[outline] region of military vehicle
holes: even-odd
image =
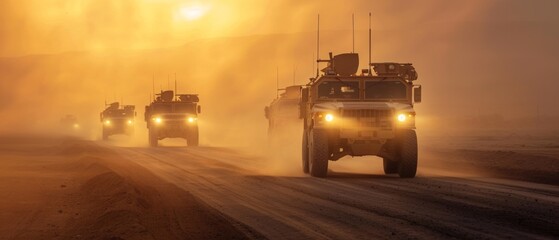
[[[70,130],[75,130],[73,131],[79,130],[81,126],[80,125],[76,116],[71,114],[68,114],[66,115],[60,119],[60,124],[61,124],[63,128]]]
[[[149,105],[145,107],[145,119],[149,133],[149,142],[150,146],[154,147],[158,146],[158,141],[167,138],[182,138],[186,140],[188,146],[199,146],[198,116],[201,112],[201,106],[198,105],[199,99],[198,95],[194,94],[179,94],[175,95],[174,91],[169,90],[156,94],[156,99]]]
[[[120,134],[124,134],[130,136],[134,134],[135,118],[136,114],[134,105],[126,105],[120,106],[120,102],[113,102],[107,106],[107,108],[100,113],[100,120],[102,124],[102,136],[103,140],[107,140],[112,135]]]
[[[384,170],[386,174],[398,173],[401,178],[415,178],[418,160],[414,104],[421,101],[421,86],[413,83],[419,77],[412,64],[390,63],[369,63],[368,69],[363,69],[361,74],[356,74],[359,67],[359,57],[357,53],[347,53],[334,56],[330,52],[330,59],[317,61],[327,63],[327,67],[322,70],[323,74],[311,79],[307,88],[303,88],[301,100],[301,116],[304,120],[304,130],[302,142],[302,161],[303,171],[315,177],[326,177],[329,160],[335,161],[345,156],[362,156],[373,155],[383,158]],[[373,75],[370,67],[373,67],[375,74]]]
[[[301,94],[301,90],[303,86],[297,85],[292,85],[294,86],[289,86],[284,89],[278,89],[278,91],[284,91],[277,98],[272,101],[270,105],[265,107],[265,116],[268,121],[268,135],[273,136],[277,132],[283,130],[285,126],[292,123],[296,121],[300,121],[299,114],[299,107]]]

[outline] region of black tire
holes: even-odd
[[[149,146],[152,147],[157,147],[158,145],[158,137],[154,129],[153,131],[151,127],[149,130]]]
[[[418,151],[417,142],[417,138],[416,134],[414,130],[403,130],[399,135],[399,149],[400,161],[398,171],[399,176],[402,178],[411,178],[415,177],[417,169]]]
[[[387,174],[393,174],[398,173],[399,166],[399,162],[397,161],[385,158],[383,158],[383,163],[384,173]]]
[[[309,156],[308,139],[308,135],[306,130],[303,131],[302,144],[302,168],[304,173],[309,173]]]
[[[103,128],[102,133],[102,139],[105,141],[107,141],[109,136],[106,130]]]
[[[322,178],[327,176],[328,164],[329,157],[328,140],[328,136],[326,131],[321,129],[312,129],[311,132],[310,150],[309,163],[309,168],[311,176],[316,177],[320,177]]]
[[[194,128],[196,129],[192,129],[188,134],[186,138],[187,140],[187,145],[190,146],[199,146],[199,137],[198,128]]]

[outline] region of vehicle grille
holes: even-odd
[[[392,123],[393,123],[392,119],[394,115],[393,111],[389,109],[384,110],[372,109],[359,109],[355,110],[342,110],[342,117],[349,119],[355,119],[354,124],[358,125],[355,127],[370,128],[381,128],[388,129],[392,128]]]
[[[186,119],[186,116],[182,115],[164,115],[162,118],[165,120],[182,120]]]
[[[343,117],[352,118],[391,118],[393,115],[393,111],[389,109],[387,110],[366,109],[360,109],[356,110],[344,110],[342,111],[342,115]]]

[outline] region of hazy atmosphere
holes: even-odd
[[[234,130],[255,132],[255,136],[261,136],[266,127],[262,109],[275,95],[276,69],[279,69],[280,86],[306,83],[314,74],[317,14],[321,15],[321,57],[326,58],[329,51],[339,53],[352,51],[351,28],[351,13],[355,14],[355,49],[360,55],[363,69],[367,58],[368,12],[372,12],[373,44],[373,61],[413,62],[425,87],[425,101],[416,108],[422,113],[418,120],[425,130],[447,126],[451,128],[478,123],[482,120],[511,122],[520,120],[534,122],[537,118],[556,121],[559,114],[557,88],[558,65],[559,16],[554,12],[559,5],[556,1],[467,1],[356,1],[350,4],[333,1],[175,1],[168,0],[119,1],[2,1],[0,8],[0,91],[5,100],[0,105],[2,131],[21,130],[44,131],[66,114],[76,114],[80,120],[94,126],[105,101],[123,100],[126,104],[135,104],[140,117],[150,98],[154,76],[156,89],[172,87],[176,73],[179,92],[199,93],[204,115],[202,124],[207,132],[202,141],[209,143],[223,143]]]
[[[0,0],[0,215],[0,239],[434,239],[559,239],[559,93],[559,0],[359,0],[349,1],[289,0]],[[367,74],[370,42],[374,73]],[[356,67],[357,72],[343,73],[343,66]]]

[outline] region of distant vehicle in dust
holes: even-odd
[[[60,124],[61,124],[63,128],[70,130],[76,131],[81,129],[81,125],[79,124],[78,119],[75,115],[69,114],[66,115],[60,119]]]
[[[201,106],[198,105],[199,99],[197,94],[176,94],[170,90],[156,94],[156,99],[149,105],[145,107],[145,119],[149,133],[149,145],[153,147],[158,146],[158,141],[167,138],[182,138],[186,140],[188,146],[199,146],[199,140],[198,115],[201,113]]]
[[[334,56],[330,53],[330,60],[317,60],[321,62],[325,62],[329,65],[322,70],[323,74],[316,78],[312,78],[307,88],[302,89],[301,106],[301,111],[304,122],[304,130],[302,144],[302,161],[303,171],[315,177],[326,177],[330,160],[335,161],[345,156],[364,156],[371,155],[383,157],[384,173],[389,174],[397,173],[401,178],[413,178],[416,174],[418,155],[417,139],[415,129],[415,120],[416,114],[413,104],[421,102],[421,86],[413,83],[419,77],[412,64],[390,63],[368,63],[374,68],[375,76],[368,69],[364,69],[360,75],[356,73],[359,67],[359,57],[357,53],[347,53]]]
[[[301,89],[304,87],[300,85],[292,85],[294,86],[289,86],[284,89],[278,89],[278,91],[284,91],[277,98],[273,100],[269,106],[266,106],[264,110],[266,119],[268,120],[268,135],[272,136],[285,129],[286,126],[300,121],[299,114],[299,107],[301,95]]]
[[[110,136],[118,134],[124,134],[130,136],[134,134],[135,128],[135,118],[136,114],[134,105],[126,105],[120,106],[120,102],[114,102],[109,104],[105,110],[100,113],[100,119],[102,123],[102,139],[107,141]]]

